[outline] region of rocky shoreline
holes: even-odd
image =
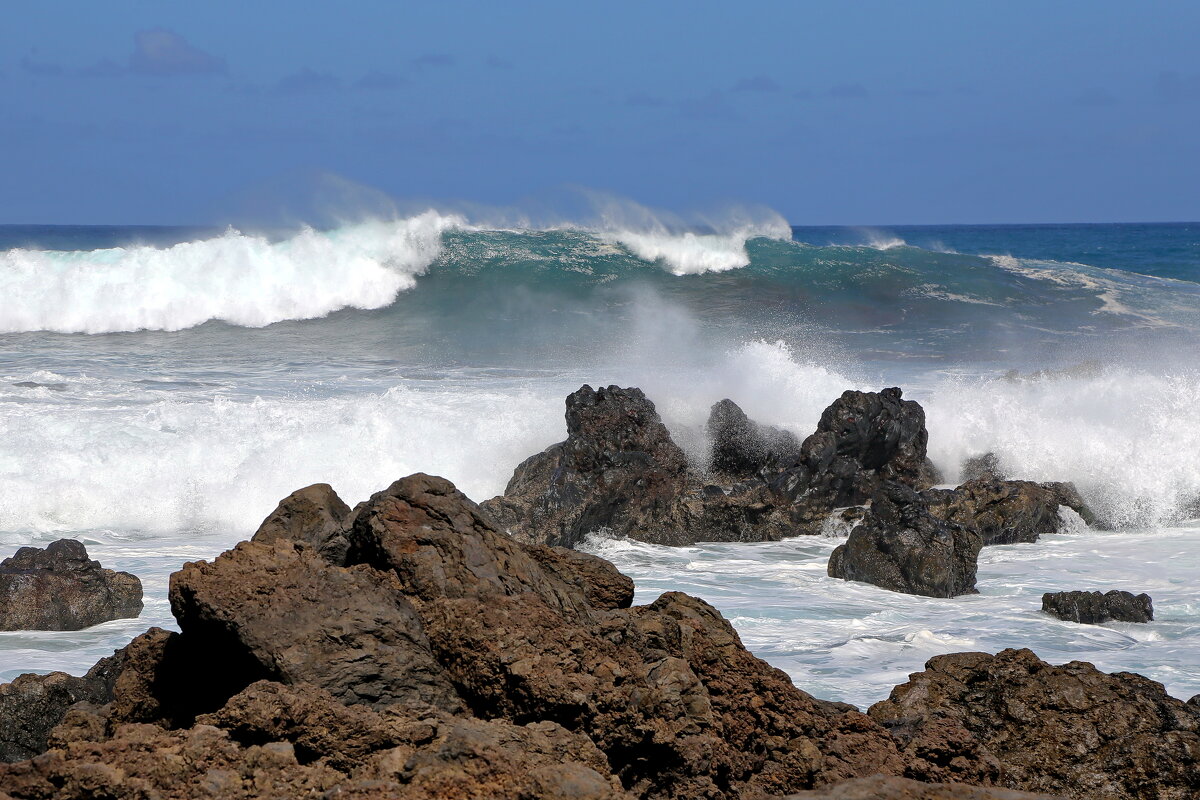
[[[1026,650],[938,656],[868,711],[814,698],[744,648],[734,628],[704,600],[674,592],[634,607],[632,582],[603,559],[565,547],[598,527],[629,535],[688,539],[713,531],[768,540],[818,530],[834,511],[857,521],[835,569],[903,585],[900,590],[951,596],[974,589],[974,555],[1017,530],[1040,536],[1078,496],[1064,485],[1003,481],[986,474],[956,490],[933,490],[923,413],[897,391],[848,392],[826,411],[816,433],[800,442],[751,421],[730,402],[713,411],[714,468],[704,473],[689,464],[641,391],[584,387],[568,399],[568,440],[519,465],[505,495],[477,506],[444,479],[418,474],[404,478],[352,508],[322,483],[286,497],[251,538],[209,562],[188,563],[171,577],[169,599],[180,633],[151,629],[80,677],[26,675],[0,687],[0,761],[0,799],[268,797],[389,798],[644,798],[656,800],[778,797],[1014,800],[1037,797],[1184,800],[1200,793],[1200,696],[1184,703],[1138,674],[1101,672],[1083,661],[1053,667]]]

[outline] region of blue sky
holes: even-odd
[[[63,1],[5,3],[0,46],[0,223],[200,223],[229,219],[322,171],[399,196],[505,205],[570,183],[611,191],[649,205],[684,211],[739,202],[769,205],[795,224],[1200,220],[1200,2],[616,2],[267,3]]]

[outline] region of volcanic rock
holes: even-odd
[[[108,703],[112,696],[112,684],[120,665],[120,658],[109,657],[100,661],[83,677],[77,677],[61,672],[53,672],[45,675],[23,674],[6,684],[0,684],[0,762],[11,762],[31,758],[47,749],[50,732],[61,720],[69,707],[79,702]]]
[[[559,548],[522,544],[498,531],[487,516],[444,479],[418,474],[395,483],[363,504],[347,533],[347,566],[333,566],[299,541],[245,542],[209,563],[188,564],[172,578],[170,597],[182,633],[151,632],[128,646],[107,707],[75,705],[49,738],[54,749],[32,761],[0,768],[0,785],[14,798],[125,796],[299,796],[335,790],[331,797],[627,797],[678,800],[760,797],[875,773],[896,774],[903,768],[890,736],[867,716],[845,705],[819,701],[796,689],[786,674],[750,655],[722,615],[701,600],[671,592],[649,606],[629,607],[633,586],[605,561]],[[187,681],[201,682],[204,668],[213,674],[208,698],[185,705]]]
[[[960,480],[966,482],[981,479],[991,481],[996,480],[1003,481],[1009,477],[1001,466],[997,454],[990,452],[970,457],[963,461],[960,471]]]
[[[749,419],[739,406],[731,400],[725,399],[712,406],[706,428],[711,441],[710,452],[710,470],[718,474],[732,476],[738,479],[757,475],[764,470],[777,471],[791,466],[799,460],[801,443],[792,432],[759,424]]]
[[[780,800],[1060,800],[1060,796],[1037,794],[994,787],[981,787],[958,783],[927,783],[899,777],[880,776],[853,779],[817,789],[795,793]]]
[[[45,549],[22,547],[11,557],[0,562],[0,630],[77,630],[115,619],[138,617],[142,608],[142,589],[140,580],[132,574],[102,568],[99,562],[89,559],[85,546],[76,540],[62,539],[49,544]]]
[[[871,706],[869,716],[888,727],[905,751],[907,777],[931,781],[960,780],[1089,800],[1183,800],[1196,797],[1200,786],[1200,713],[1165,693],[1162,684],[1132,673],[1104,674],[1088,663],[1075,661],[1061,666],[1048,665],[1028,650],[1008,650],[996,654],[964,653],[934,657],[886,700]]]
[[[1060,506],[1067,506],[1086,518],[1090,515],[1074,486],[1068,483],[1036,483],[1024,481],[977,478],[950,490],[931,489],[923,493],[931,514],[941,519],[958,523],[976,530],[982,538],[983,545],[1036,542],[1042,534],[1055,533],[1061,528]]]
[[[1147,623],[1153,621],[1153,610],[1151,597],[1144,593],[1136,595],[1126,591],[1112,590],[1105,593],[1097,591],[1069,591],[1043,594],[1042,611],[1063,620],[1087,624],[1098,624],[1110,621],[1120,621],[1138,623]]]
[[[567,398],[567,439],[518,465],[503,495],[483,503],[484,510],[519,541],[573,547],[589,533],[600,531],[659,544],[682,545],[703,541],[773,541],[794,535],[819,533],[828,515],[836,508],[864,503],[883,482],[894,481],[921,488],[931,485],[933,469],[927,458],[924,414],[918,403],[902,400],[899,388],[876,393],[847,392],[825,411],[816,432],[797,449],[792,435],[750,421],[731,400],[716,404],[709,425],[714,437],[713,472],[706,477],[691,467],[642,391],[612,386],[595,390],[586,385]]]
[[[331,563],[339,565],[344,563],[348,543],[344,530],[352,520],[352,512],[328,484],[320,483],[298,490],[282,500],[277,507],[264,521],[253,536],[251,541],[272,543],[286,540],[293,542],[299,547],[313,549]]]
[[[929,513],[919,493],[909,487],[889,482],[878,489],[863,520],[853,529],[846,542],[832,551],[827,572],[832,577],[866,582],[894,591],[933,597],[948,597],[975,592],[977,560],[982,540],[976,531],[961,525],[936,518]]]

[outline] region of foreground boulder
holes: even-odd
[[[1153,621],[1153,610],[1151,597],[1144,593],[1136,595],[1126,591],[1111,590],[1106,593],[1095,591],[1069,591],[1043,594],[1042,611],[1063,620],[1087,624],[1098,624],[1110,621],[1120,621],[1138,623],[1147,623]]]
[[[64,539],[49,544],[46,548],[22,547],[11,557],[0,562],[0,630],[77,630],[115,619],[138,617],[142,608],[142,588],[140,580],[132,574],[102,568],[99,562],[89,559],[85,546],[76,540]]]
[[[991,478],[976,478],[950,490],[933,489],[922,493],[932,515],[973,528],[981,535],[983,545],[1030,543],[1037,541],[1041,535],[1057,532],[1063,525],[1059,507],[1069,507],[1088,522],[1093,521],[1091,514],[1072,484],[1066,483],[1039,483]]]
[[[886,700],[871,706],[869,716],[889,728],[905,751],[907,777],[930,781],[958,780],[1061,795],[1082,800],[1184,800],[1200,793],[1200,713],[1167,694],[1159,683],[1131,673],[1105,674],[1084,661],[1052,667],[1027,650],[1006,650],[997,654],[965,653],[934,657]]]
[[[865,582],[894,591],[933,597],[951,597],[975,592],[978,553],[982,543],[979,534],[970,528],[931,516],[918,493],[908,487],[892,483],[878,489],[867,514],[852,530],[846,542],[833,550],[828,565],[828,574],[832,577]]]
[[[933,485],[933,469],[926,456],[927,434],[920,404],[904,400],[896,387],[877,393],[849,391],[824,411],[816,432],[799,445],[792,434],[752,422],[731,400],[714,405],[708,428],[713,441],[711,473],[705,475],[690,466],[683,451],[675,444],[652,404],[639,389],[612,386],[595,390],[586,385],[566,399],[567,439],[518,465],[503,495],[483,503],[484,509],[512,535],[525,542],[574,547],[589,533],[601,531],[659,544],[680,545],[704,541],[773,541],[794,535],[819,533],[833,509],[865,502],[884,483],[894,482],[920,489]]]
[[[686,595],[670,592],[648,606],[632,607],[632,584],[608,563],[582,552],[518,542],[497,530],[490,518],[445,480],[419,474],[396,482],[360,506],[346,532],[345,565],[334,564],[307,540],[304,526],[293,527],[296,537],[244,543],[210,562],[188,564],[172,577],[170,599],[182,633],[151,631],[126,647],[108,705],[70,708],[50,737],[51,750],[40,758],[0,769],[0,786],[14,798],[109,796],[302,796],[337,790],[336,797],[627,797],[695,800],[776,795],[855,777],[903,770],[893,739],[876,723],[850,707],[819,701],[795,688],[787,675],[749,654],[728,622],[711,605]]]

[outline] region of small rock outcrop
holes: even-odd
[[[1092,516],[1074,486],[1068,483],[1037,483],[1026,481],[978,478],[966,482],[955,489],[932,489],[923,493],[931,514],[945,520],[955,522],[974,529],[979,533],[985,546],[990,545],[1036,542],[1043,534],[1056,533],[1061,528],[1060,506],[1071,508],[1087,521]]]
[[[998,456],[993,452],[988,452],[967,458],[963,461],[960,471],[960,480],[966,482],[980,479],[987,480],[1005,480],[1009,477],[1001,465]]]
[[[982,541],[976,530],[932,516],[917,491],[900,484],[888,483],[877,491],[863,520],[853,528],[846,542],[833,550],[828,565],[828,574],[832,577],[865,582],[894,591],[926,596],[946,598],[975,592],[977,560]]]
[[[1060,795],[1081,800],[1183,800],[1196,797],[1200,786],[1200,713],[1165,693],[1162,684],[1131,673],[1105,674],[1084,661],[1052,667],[1028,650],[1007,650],[997,654],[963,653],[934,657],[906,683],[895,688],[888,699],[870,707],[869,716],[887,727],[905,750],[907,777],[929,781],[957,780]]]
[[[132,574],[102,568],[99,562],[89,559],[85,546],[76,540],[62,539],[49,544],[46,548],[22,547],[11,557],[0,562],[0,630],[77,630],[115,619],[138,617],[142,608],[142,588],[140,580]]]
[[[732,476],[736,480],[744,477],[757,475],[763,471],[777,471],[791,466],[800,459],[801,443],[795,435],[788,431],[753,422],[733,400],[725,399],[712,406],[706,428],[710,441],[710,470],[717,475]]]
[[[1147,623],[1153,620],[1152,598],[1144,593],[1135,596],[1127,591],[1111,590],[1105,593],[1098,591],[1068,591],[1043,594],[1042,611],[1062,620],[1088,624],[1098,624],[1111,621],[1120,621],[1138,623]]]

